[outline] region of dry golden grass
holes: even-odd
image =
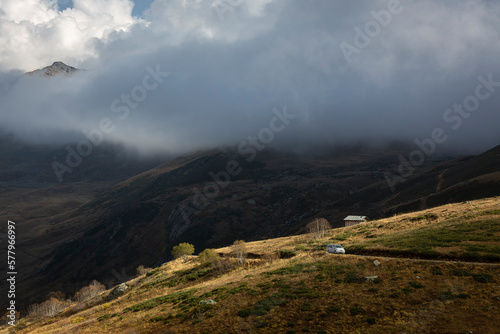
[[[452,204],[419,212],[397,216],[352,227],[330,230],[324,240],[316,240],[313,236],[304,235],[251,242],[246,244],[249,253],[264,256],[282,250],[296,251],[294,258],[273,260],[257,259],[247,260],[247,264],[221,276],[205,276],[170,287],[158,283],[168,282],[180,275],[177,271],[196,270],[199,266],[195,256],[166,263],[149,274],[138,277],[128,283],[132,288],[115,301],[97,300],[98,305],[76,312],[72,306],[56,317],[36,322],[23,318],[16,329],[20,333],[284,333],[318,332],[335,333],[464,333],[468,331],[475,333],[495,333],[500,322],[500,275],[499,264],[393,258],[368,256],[325,254],[323,244],[331,242],[337,235],[353,234],[341,243],[348,246],[378,238],[366,238],[366,233],[354,234],[361,229],[367,229],[370,233],[380,237],[436,226],[451,219],[474,222],[479,216],[498,221],[500,214],[495,213],[500,207],[498,197],[465,203]],[[188,299],[178,299],[179,305],[167,302],[140,309],[150,299],[193,289],[197,289]],[[210,298],[218,300],[218,304],[200,311],[197,301]],[[436,214],[436,219],[410,220],[425,214]],[[363,282],[363,276],[377,275],[379,279],[375,282]],[[216,250],[223,254],[230,254],[231,246]],[[461,249],[444,247],[433,250],[447,252]],[[135,307],[138,311],[125,312],[128,307]],[[376,258],[381,264],[376,266],[373,262]],[[491,214],[483,214],[491,209]]]

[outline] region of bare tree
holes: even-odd
[[[137,275],[140,276],[146,274],[152,270],[152,268],[147,268],[143,266],[145,265],[141,265],[137,267],[136,270]]]
[[[247,253],[246,244],[244,240],[238,240],[234,242],[232,246],[233,252],[239,264],[243,264],[247,255]]]
[[[325,235],[325,231],[332,228],[329,222],[324,218],[316,218],[316,219],[309,223],[306,227],[309,233],[311,233],[318,239],[323,239]]]
[[[74,297],[77,302],[82,303],[83,303],[93,298],[98,295],[105,290],[105,286],[97,281],[95,279],[89,286],[85,287],[84,287],[77,292]]]
[[[61,312],[65,307],[65,303],[53,297],[42,303],[30,305],[28,310],[29,316],[37,318],[40,317],[44,318],[45,317],[53,317]]]

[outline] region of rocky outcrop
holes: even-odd
[[[124,283],[121,283],[113,288],[111,292],[108,295],[107,299],[111,301],[121,296],[122,295],[130,288],[128,284]]]

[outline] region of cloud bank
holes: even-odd
[[[178,153],[202,147],[239,143],[268,125],[275,108],[284,108],[296,115],[284,131],[276,134],[273,144],[299,148],[312,144],[345,143],[362,140],[376,142],[423,139],[431,136],[433,129],[442,128],[449,138],[441,147],[468,151],[480,151],[499,144],[500,104],[500,75],[498,55],[500,50],[500,3],[489,1],[336,1],[322,0],[307,2],[297,0],[215,1],[202,0],[154,1],[142,20],[132,16],[133,2],[126,0],[75,0],[73,7],[59,12],[55,1],[32,0],[22,6],[15,1],[0,0],[0,56],[0,126],[27,140],[42,142],[63,142],[85,138],[83,132],[98,128],[103,119],[111,119],[114,129],[105,137],[147,151],[163,150]],[[88,70],[71,78],[36,78],[23,76],[14,70],[28,71],[48,65],[57,60]],[[490,75],[493,91],[471,112],[448,114],[447,110],[473,96],[480,77],[487,80]],[[170,73],[156,82],[150,71]],[[455,121],[446,120],[445,115],[462,118],[458,129]]]

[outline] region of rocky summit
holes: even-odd
[[[60,75],[70,76],[74,74],[76,72],[80,70],[76,68],[68,65],[60,61],[56,61],[51,65],[31,72],[27,72],[26,74],[32,76],[36,75],[46,77],[50,77]]]

